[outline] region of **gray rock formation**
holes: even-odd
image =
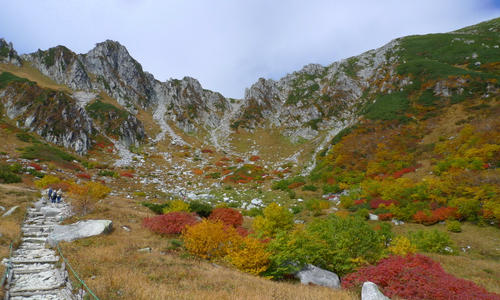
[[[363,283],[361,294],[361,299],[364,300],[389,300],[391,299],[382,294],[375,283],[366,281],[368,282]]]
[[[313,284],[317,285],[324,286],[336,289],[340,288],[340,280],[337,274],[317,267],[313,265],[309,264],[305,266],[305,268],[300,271],[296,273],[295,277],[299,279],[302,284]]]
[[[8,43],[2,38],[0,38],[0,63],[8,63],[13,64],[17,66],[21,66],[22,65],[21,60],[17,53],[13,47],[12,43]]]
[[[67,225],[56,225],[53,230],[48,236],[47,241],[50,245],[54,246],[61,241],[68,241],[68,242],[83,238],[99,235],[105,233],[109,233],[112,229],[112,221],[108,220],[88,220],[84,221],[80,221],[73,224]]]

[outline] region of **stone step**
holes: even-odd
[[[58,258],[46,259],[34,259],[30,260],[30,259],[17,260],[14,258],[13,257],[11,261],[13,265],[18,264],[29,264],[46,263],[50,263],[54,264],[58,262],[59,260]]]
[[[18,274],[32,274],[49,271],[53,269],[54,267],[54,265],[44,264],[48,266],[47,267],[41,268],[35,268],[31,269],[27,268],[23,269],[19,269],[13,268],[13,271],[15,275]],[[22,265],[25,266],[27,265]]]
[[[25,242],[21,244],[18,249],[29,250],[34,250],[45,249],[45,244],[41,243],[35,243]]]
[[[32,237],[24,237],[26,238],[22,238],[22,242],[35,243],[39,243],[44,244],[46,242],[46,238]]]
[[[18,292],[10,294],[10,300],[72,300],[76,299],[69,290],[65,289],[55,289],[50,291],[30,292]]]

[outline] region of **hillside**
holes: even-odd
[[[12,45],[0,38],[0,136],[5,142],[0,145],[0,181],[27,187],[60,187],[71,196],[77,213],[69,222],[92,218],[113,219],[115,229],[112,234],[60,245],[87,283],[106,299],[187,298],[230,298],[236,293],[248,299],[357,297],[360,279],[368,275],[386,294],[406,298],[382,278],[381,266],[385,261],[408,254],[421,253],[442,264],[444,271],[430,264],[414,272],[425,292],[439,288],[424,280],[423,269],[443,279],[450,291],[468,286],[474,299],[498,299],[500,280],[500,177],[500,18],[447,33],[400,37],[382,47],[324,66],[311,64],[278,80],[260,78],[245,91],[244,99],[232,99],[206,89],[193,77],[158,81],[139,64],[119,42],[107,40],[83,55],[61,46],[19,56]],[[230,233],[221,242],[239,246],[213,257],[190,247],[187,232],[171,231],[174,226],[161,218],[173,213],[189,211],[198,216],[174,215],[178,224],[195,223],[222,208],[220,220],[229,221]],[[349,291],[302,286],[292,280],[294,272],[310,263],[338,274]],[[9,241],[18,239],[20,231],[15,228],[23,213],[11,217],[0,230],[0,253],[5,257]],[[12,191],[0,191],[6,195],[0,206],[13,206]],[[276,282],[239,272],[234,268],[281,281]],[[21,210],[33,194],[24,191]],[[200,228],[209,237],[217,228]],[[137,252],[148,247],[153,251]]]

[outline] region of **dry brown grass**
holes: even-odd
[[[14,185],[0,184],[0,205],[6,208],[7,210],[16,205],[19,207],[13,214],[7,217],[1,217],[4,212],[0,210],[0,234],[2,235],[0,238],[0,261],[4,258],[9,256],[9,252],[10,244],[13,243],[14,247],[19,244],[21,235],[21,225],[26,211],[26,207],[35,199],[37,198],[37,193],[29,190],[19,185]],[[5,266],[0,263],[0,278],[5,273]],[[3,294],[2,286],[0,289],[0,298],[2,298]]]
[[[461,252],[457,255],[443,255],[423,253],[441,263],[444,269],[449,273],[461,278],[470,280],[492,292],[500,294],[500,229],[492,226],[480,227],[476,225],[466,223],[462,225],[462,233],[449,233],[451,238],[459,248],[468,246],[472,247],[466,252]],[[393,231],[397,234],[403,234],[409,231],[424,230],[433,230],[446,231],[446,226],[438,224],[431,226],[427,226],[416,224],[406,224],[402,226],[394,226]]]
[[[74,267],[99,297],[106,299],[354,299],[355,295],[345,291],[337,291],[322,287],[301,285],[296,283],[278,282],[242,273],[221,263],[216,265],[190,257],[186,257],[179,251],[172,249],[168,238],[158,236],[141,227],[142,218],[151,214],[145,208],[137,207],[135,201],[113,198],[98,206],[95,212],[85,218],[108,218],[113,220],[115,230],[109,235],[94,237],[60,245],[64,253]],[[146,247],[152,247],[152,253],[142,253],[137,250]],[[122,229],[123,224],[130,227],[131,233]],[[66,222],[75,222],[75,218]]]
[[[39,86],[52,89],[68,91],[69,93],[70,89],[64,85],[60,85],[56,83],[51,79],[44,75],[37,69],[31,66],[29,62],[23,62],[23,67],[18,67],[14,65],[8,64],[0,64],[0,71],[4,71],[9,72],[19,77],[25,78],[32,81],[36,82]]]

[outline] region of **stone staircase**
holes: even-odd
[[[48,300],[57,299],[78,300],[78,297],[72,294],[72,289],[64,263],[59,264],[60,259],[55,250],[46,247],[46,240],[53,227],[69,215],[70,208],[67,203],[48,204],[44,198],[36,202],[34,208],[28,208],[25,220],[22,226],[23,237],[20,246],[13,253],[11,259],[5,263],[12,265],[9,273],[6,288],[5,300],[18,300],[22,299],[33,300]]]

